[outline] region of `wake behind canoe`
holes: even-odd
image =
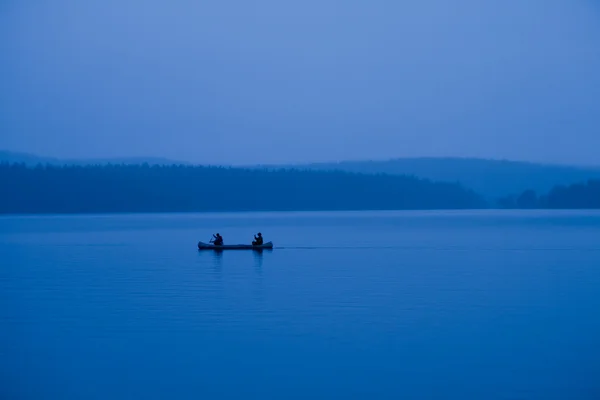
[[[261,245],[248,245],[244,244],[232,245],[224,245],[216,246],[210,243],[198,242],[198,250],[213,250],[217,251],[226,250],[256,250],[273,249],[273,242],[267,242]]]

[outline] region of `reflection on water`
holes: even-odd
[[[210,252],[209,251],[210,255],[206,254],[208,252],[199,252],[201,256],[205,257],[208,256],[212,258],[212,267],[216,275],[221,276],[223,269],[223,254],[222,252],[214,251],[215,252]]]
[[[263,250],[257,250],[259,251],[254,251],[252,252],[254,257],[254,263],[255,269],[259,272],[263,271],[262,270],[263,262]]]

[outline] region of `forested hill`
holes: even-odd
[[[455,182],[485,197],[489,202],[494,203],[500,198],[527,190],[533,190],[539,193],[546,193],[556,185],[568,185],[593,179],[600,180],[600,167],[588,167],[560,165],[549,165],[523,162],[470,158],[404,158],[376,161],[345,161],[337,163],[325,163],[269,166],[248,166],[249,169],[266,169],[275,170],[288,168],[319,171],[340,171],[371,175],[376,174],[407,175],[438,182]],[[118,158],[84,159],[59,159],[0,150],[0,162],[17,163],[33,167],[39,164],[64,165],[77,165],[81,166],[92,165],[121,164],[136,165],[144,163],[155,165],[190,164],[157,157],[135,158],[128,157]]]
[[[313,170],[338,170],[369,174],[384,173],[398,175],[411,175],[435,181],[457,182],[492,200],[514,193],[519,193],[525,190],[531,189],[541,193],[549,191],[556,185],[567,185],[592,179],[600,179],[600,168],[594,167],[583,167],[556,165],[550,165],[522,162],[469,158],[403,158],[384,161],[347,161],[336,163],[326,163],[299,165],[294,167]]]
[[[540,195],[532,190],[527,190],[516,196],[510,196],[500,199],[499,206],[503,208],[536,209],[600,209],[600,180],[591,180],[584,183],[579,183],[566,186],[562,185],[558,185],[547,193]]]
[[[118,212],[158,212],[292,210],[436,209],[484,208],[485,203],[478,195],[456,184],[437,183],[410,177],[379,175],[365,175],[342,172],[329,172],[282,170],[273,171],[191,166],[106,165],[102,166],[48,166],[29,167],[23,164],[0,164],[0,213],[95,213]]]

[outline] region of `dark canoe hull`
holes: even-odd
[[[273,249],[273,245],[272,242],[267,242],[262,245],[258,246],[241,244],[235,245],[228,245],[216,246],[210,243],[198,242],[198,250],[213,250],[217,251],[228,250],[264,250]]]

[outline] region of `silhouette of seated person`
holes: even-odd
[[[219,233],[215,233],[217,234],[213,235],[213,239],[211,242],[216,246],[222,246],[224,242],[223,243],[223,238]]]
[[[252,243],[252,245],[257,246],[263,245],[263,238],[261,233],[259,232],[258,234],[254,236],[254,240]]]

